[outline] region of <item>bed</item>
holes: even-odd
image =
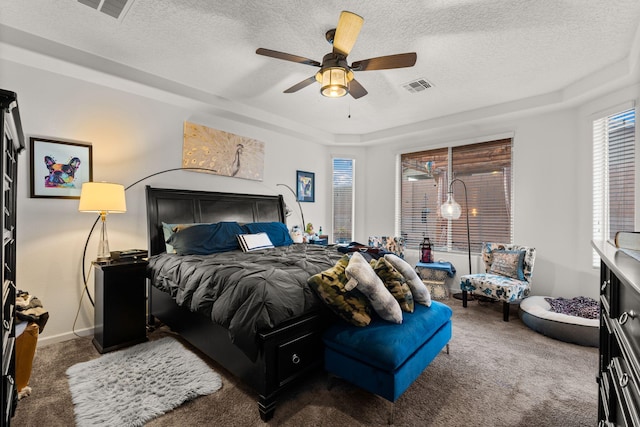
[[[343,255],[326,246],[299,244],[246,253],[239,250],[210,255],[187,255],[167,254],[163,224],[182,224],[236,222],[240,224],[256,223],[285,222],[285,206],[281,195],[255,195],[158,188],[146,186],[149,260],[148,283],[149,323],[159,320],[257,392],[258,409],[262,420],[266,421],[273,417],[278,396],[283,389],[302,380],[323,364],[322,333],[331,321],[331,316],[306,284],[306,278],[332,266]],[[178,284],[179,280],[189,281],[194,276],[208,276],[210,269],[220,272],[239,271],[253,273],[249,285],[234,284],[235,288],[242,289],[242,301],[228,304],[222,309],[232,314],[241,313],[240,319],[219,320],[213,312],[210,316],[199,308],[223,301],[222,292],[215,288],[202,292],[205,303],[192,303],[198,290],[189,295],[184,294],[194,286]],[[268,307],[270,311],[248,314],[239,306],[265,292],[265,300],[257,304],[258,310]],[[278,307],[277,299],[266,293],[274,287],[279,292],[291,288],[296,296],[281,298],[287,302]],[[226,281],[233,273],[218,279],[207,279],[216,286]],[[178,270],[190,273],[189,279],[179,279]],[[255,266],[249,262],[257,259],[262,263]],[[290,273],[297,275],[292,278],[284,277]]]

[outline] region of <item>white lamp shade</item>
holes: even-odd
[[[348,77],[345,69],[338,67],[322,70],[321,75],[321,81],[322,85],[321,90],[322,95],[329,97],[340,97],[345,96],[348,92]]]
[[[461,217],[461,207],[453,198],[452,194],[450,192],[445,203],[441,205],[441,215],[446,219],[451,219],[455,220]]]
[[[126,212],[126,207],[125,190],[123,185],[119,184],[103,182],[84,182],[82,188],[78,210],[82,212],[113,213],[122,213]]]

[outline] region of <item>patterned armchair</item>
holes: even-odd
[[[404,237],[396,236],[369,236],[368,241],[368,247],[383,249],[396,255],[401,258],[404,258],[404,245],[405,247]]]
[[[531,278],[533,270],[536,252],[535,248],[527,247],[513,244],[483,243],[482,250],[482,256],[485,267],[485,273],[469,274],[461,277],[461,283],[463,307],[467,307],[468,292],[503,302],[503,321],[509,321],[509,303],[518,301],[529,295]]]

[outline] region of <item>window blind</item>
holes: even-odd
[[[446,198],[446,188],[449,153],[447,148],[404,154],[401,157],[401,174],[400,233],[405,239],[405,246],[409,248],[417,248],[424,237],[429,237],[435,249],[447,248],[447,230],[446,225],[439,213],[439,207]]]
[[[609,185],[609,233],[608,238],[614,238],[617,231],[634,231],[635,181],[635,110],[628,110],[608,118],[608,163]]]
[[[592,238],[596,241],[601,241],[606,239],[605,234],[608,224],[608,211],[603,207],[608,205],[608,192],[606,188],[608,185],[608,178],[606,133],[606,125],[607,121],[605,117],[593,121],[593,168],[592,172],[593,176],[592,193],[593,202],[592,205]],[[592,262],[594,267],[598,267],[600,260],[599,255],[593,249]]]
[[[464,251],[468,249],[467,243],[466,218],[468,208],[471,250],[480,253],[482,242],[512,243],[513,220],[511,213],[511,158],[511,138],[494,141],[457,147],[452,147],[452,175],[466,184],[468,207],[464,195],[464,187],[457,182],[453,184],[453,191],[455,199],[460,205],[462,209],[462,215],[459,220],[451,221],[451,244],[453,249]]]
[[[635,107],[593,121],[593,184],[592,193],[593,199],[592,236],[594,240],[601,240],[614,239],[616,232],[621,231],[635,231]],[[599,266],[599,259],[594,250],[593,255],[593,267]]]
[[[400,231],[408,248],[417,248],[424,237],[428,237],[437,250],[467,251],[466,211],[468,206],[471,247],[472,251],[479,252],[483,241],[511,243],[513,225],[511,201],[512,197],[511,150],[512,142],[511,138],[487,142],[404,154],[400,158],[401,170]],[[453,184],[453,197],[462,207],[462,216],[457,220],[448,221],[440,215],[440,206],[446,200],[450,181],[456,178],[463,180],[464,186],[456,180]],[[464,185],[467,190],[465,201]]]
[[[348,243],[353,241],[353,222],[354,200],[354,166],[355,160],[346,158],[333,158],[333,165],[332,195],[333,203],[333,241],[336,243]]]

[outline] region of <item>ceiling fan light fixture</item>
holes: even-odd
[[[321,63],[308,58],[263,48],[257,48],[256,54],[320,68],[315,75],[305,79],[283,91],[285,93],[294,93],[314,83],[314,79],[321,84],[321,96],[336,98],[349,94],[356,100],[368,94],[367,90],[355,79],[353,71],[382,70],[411,67],[416,63],[417,56],[415,52],[376,57],[354,62],[350,66],[347,62],[347,57],[354,45],[364,21],[362,17],[352,12],[342,11],[336,28],[328,31],[325,35],[327,41],[333,45],[333,50],[325,55]]]
[[[321,85],[321,94],[326,97],[336,98],[344,96],[348,94],[348,73],[343,67],[331,67],[323,69],[319,72]]]

